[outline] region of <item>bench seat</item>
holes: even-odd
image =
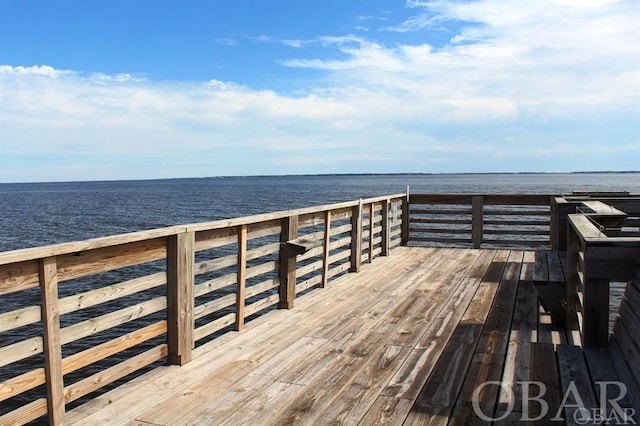
[[[533,281],[535,289],[541,304],[545,311],[549,313],[553,321],[557,324],[564,324],[566,319],[566,300],[567,296],[565,271],[568,269],[566,263],[567,257],[566,252],[562,252],[549,250],[537,250],[535,253],[535,265]]]

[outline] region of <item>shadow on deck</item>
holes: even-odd
[[[181,367],[169,366],[156,369],[67,413],[68,424],[244,424],[486,424],[479,413],[488,418],[503,418],[504,423],[517,423],[522,417],[523,382],[542,381],[546,387],[545,400],[550,407],[544,420],[550,422],[563,397],[555,348],[559,344],[580,345],[578,332],[557,327],[540,307],[533,285],[534,253],[512,250],[447,249],[398,247],[391,256],[362,267],[362,273],[347,275],[326,288],[301,297],[290,311],[272,311],[256,320],[244,333],[230,333],[195,350],[193,362]],[[533,404],[528,416],[537,417],[541,405]]]

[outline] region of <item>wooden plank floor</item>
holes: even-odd
[[[457,424],[484,423],[474,414],[472,398],[479,384],[493,380],[515,385],[516,381],[545,379],[551,391],[558,391],[558,373],[549,372],[549,360],[555,360],[553,344],[574,343],[575,336],[555,327],[539,307],[533,286],[534,253],[510,250],[437,249],[399,246],[388,258],[379,258],[356,274],[349,274],[328,286],[297,299],[295,309],[273,311],[247,324],[245,332],[230,333],[195,350],[193,361],[183,367],[167,366],[152,371],[67,413],[67,424],[193,425],[198,424]],[[488,386],[477,396],[479,406],[487,416],[501,416],[514,405],[505,423],[520,418],[521,405],[516,385],[510,393],[497,386]]]

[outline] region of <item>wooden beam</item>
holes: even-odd
[[[136,232],[127,234],[123,234],[97,238],[74,242],[22,249],[0,253],[0,265],[4,265],[19,262],[31,260],[37,260],[42,258],[55,256],[59,257],[64,255],[77,253],[92,252],[98,249],[153,240],[157,238],[163,238],[184,231],[184,227],[177,226]]]
[[[236,331],[242,331],[244,327],[245,294],[247,270],[247,225],[240,225],[238,228],[238,241],[237,270],[236,308]]]
[[[410,211],[410,198],[407,192],[407,196],[402,198],[402,207],[401,222],[401,246],[407,246],[410,238],[410,231],[409,227],[410,217],[409,213]]]
[[[322,289],[326,287],[328,283],[330,247],[331,231],[331,226],[332,214],[330,209],[325,212],[325,227],[324,231],[323,264],[323,271],[321,285]]]
[[[2,295],[37,287],[39,284],[39,273],[38,271],[39,265],[37,260],[14,263],[5,265],[0,265],[0,295]]]
[[[551,197],[551,202],[550,225],[550,232],[551,250],[560,250],[559,246],[560,244],[559,238],[558,219],[559,210],[558,203],[562,203],[564,200],[561,198],[555,197]],[[566,247],[563,249],[566,250]]]
[[[0,424],[5,425],[19,425],[26,424],[46,414],[47,412],[47,405],[46,398],[39,398],[3,415],[0,415]]]
[[[615,238],[611,238],[611,245],[605,246],[587,244],[585,255],[585,273],[589,276],[595,278],[608,278],[612,280],[624,282],[633,279],[634,271],[634,264],[636,259],[640,258],[640,238],[635,248],[634,246],[626,247],[627,246],[618,247],[614,246],[615,242]]]
[[[66,327],[61,330],[61,341],[63,345],[100,332],[126,323],[156,312],[167,309],[167,300],[164,296],[159,296],[154,298],[95,317],[71,325]]]
[[[280,253],[280,279],[279,294],[280,296],[278,306],[281,309],[290,309],[294,307],[296,276],[296,257],[283,250],[284,245],[282,243]],[[298,215],[293,215],[282,219],[281,235],[280,240],[283,243],[296,239],[298,235]]]
[[[199,231],[211,229],[231,227],[243,224],[249,224],[268,221],[285,219],[290,216],[302,216],[319,213],[328,210],[336,210],[346,208],[350,208],[359,204],[359,199],[347,202],[310,207],[306,208],[275,212],[237,218],[220,220],[211,222],[193,224],[187,226],[187,230],[192,231]],[[377,197],[363,199],[363,203],[378,202],[386,198],[399,199],[406,194],[394,194]],[[0,254],[0,265],[4,262]]]
[[[590,278],[585,273],[585,282],[583,322],[583,339],[585,347],[605,348],[608,342],[609,318],[609,279],[597,278]]]
[[[573,202],[568,202],[563,198],[555,198],[556,212],[553,214],[552,219],[555,223],[555,230],[557,238],[556,242],[557,246],[556,250],[561,251],[566,251],[568,244],[568,220],[569,214],[575,214],[576,210],[577,204]]]
[[[533,195],[523,194],[519,195],[501,194],[484,195],[486,205],[526,205],[549,206],[551,195]],[[471,204],[473,196],[479,194],[411,194],[410,201],[413,204]]]
[[[546,250],[535,250],[535,260],[534,275],[533,279],[534,283],[539,284],[545,284],[549,282],[549,270]]]
[[[375,209],[374,211],[375,204],[371,203],[369,211],[369,224],[368,228],[369,232],[368,241],[368,263],[372,263],[373,259],[374,235],[374,225]]]
[[[194,327],[193,313],[194,309],[194,268],[195,258],[194,251],[195,237],[193,232],[186,232],[169,237],[167,251],[167,326],[168,356],[170,364],[184,365],[191,360],[194,343],[193,333]]]
[[[570,225],[575,229],[582,239],[586,240],[590,239],[599,240],[605,240],[608,238],[603,229],[596,226],[587,216],[580,214],[570,214],[568,216]]]
[[[146,351],[85,378],[70,385],[65,388],[65,398],[66,402],[71,402],[76,400],[140,369],[167,356],[167,346],[163,344],[154,347]]]
[[[362,200],[359,204],[353,207],[352,220],[351,245],[351,263],[350,272],[359,272],[360,270],[362,259],[361,260],[362,244],[362,215],[363,207]]]
[[[544,400],[548,403],[547,415],[543,415],[543,408],[539,401],[529,400],[529,418],[535,418],[542,417],[538,422],[541,424],[553,424],[552,419],[558,411],[560,404],[561,398],[559,373],[556,359],[556,355],[553,343],[531,343],[530,366],[530,378],[531,382],[541,382],[545,384],[547,391],[544,396]]]
[[[417,204],[471,204],[472,195],[468,194],[412,194],[408,196],[408,200],[412,205]]]
[[[548,206],[550,205],[552,195],[539,194],[520,194],[516,195],[508,194],[490,194],[485,196],[485,205],[525,205]]]
[[[166,321],[162,320],[118,337],[98,345],[76,353],[63,359],[62,364],[62,368],[63,374],[68,374],[109,357],[127,349],[156,337],[166,332],[167,328]]]
[[[567,270],[565,274],[567,282],[567,291],[566,326],[567,330],[578,329],[578,320],[577,316],[578,310],[578,257],[579,245],[580,247],[578,236],[573,228],[568,228],[567,265]]]
[[[472,239],[474,248],[478,249],[482,246],[483,232],[483,207],[484,201],[483,196],[472,196]]]
[[[46,379],[48,415],[50,424],[65,424],[64,387],[62,369],[62,358],[60,328],[60,317],[58,301],[58,286],[57,265],[55,257],[48,257],[40,260],[40,281],[42,300],[42,317],[44,333],[45,375]]]
[[[390,247],[390,225],[389,221],[390,219],[389,214],[390,202],[389,198],[382,201],[382,231],[381,256],[388,256]]]
[[[561,394],[569,397],[565,403],[564,399],[560,405],[564,408],[563,413],[567,425],[578,425],[582,423],[576,420],[581,418],[580,413],[576,413],[577,410],[585,410],[584,413],[592,413],[596,405],[595,395],[582,349],[576,346],[568,345],[558,345],[557,350],[557,355],[560,377],[560,382],[562,387]],[[577,404],[570,403],[579,397],[583,404],[580,408]],[[570,387],[572,387],[572,391],[568,392]]]
[[[103,248],[78,252],[57,257],[59,282],[83,277],[152,261],[164,258],[166,255],[166,238],[159,238],[112,246]]]

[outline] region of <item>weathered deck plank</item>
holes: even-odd
[[[554,345],[538,346],[537,300],[532,288],[533,253],[507,250],[435,249],[399,247],[389,256],[364,265],[360,273],[347,275],[329,285],[297,299],[294,309],[273,311],[247,324],[244,331],[231,333],[193,350],[193,361],[181,367],[167,366],[150,372],[67,413],[67,424],[262,424],[463,424],[482,423],[471,408],[474,390],[487,380],[534,380],[541,376],[559,390],[559,375],[540,369],[555,356]],[[479,397],[479,406],[489,415],[499,416],[506,406],[499,404],[499,386],[489,386]],[[519,418],[521,414],[514,409],[506,420]]]
[[[405,364],[398,371],[381,395],[386,396],[414,400],[420,392],[429,375],[463,313],[455,310],[455,307],[469,301],[472,295],[473,286],[463,284],[455,297],[450,296],[446,304],[442,305],[440,313],[434,318],[425,317],[427,325],[421,338],[416,344],[415,348]],[[477,263],[479,268],[486,270],[492,259],[496,258],[500,259],[501,255],[490,252],[486,252],[479,258]],[[472,275],[478,271],[471,271]]]
[[[544,383],[545,388],[544,397],[547,406],[543,407],[541,403],[532,399],[528,405],[528,418],[535,419],[542,424],[546,424],[553,423],[552,419],[558,412],[559,405],[562,398],[561,387],[554,348],[554,345],[550,343],[531,343],[531,364],[530,381]],[[531,396],[536,397],[542,394],[542,389],[536,388],[531,389]]]
[[[479,279],[468,278],[469,275],[479,276],[478,269],[484,270],[491,256],[482,254],[476,251],[469,251],[456,262],[454,268],[438,268],[439,274],[433,274],[421,284],[413,299],[421,302],[415,305],[420,308],[408,313],[397,312],[403,320],[399,332],[395,333],[387,343],[386,348],[393,348],[399,347],[411,350],[418,341],[417,337],[423,339],[428,329],[423,326],[428,324],[436,312],[447,311],[447,305],[455,310],[455,299],[450,297],[457,292],[457,286],[465,286],[468,290],[462,294],[470,292],[477,287]],[[361,376],[352,383],[343,396],[330,405],[326,411],[333,414],[318,420],[348,424],[356,422],[366,413],[382,390],[381,386],[389,381],[390,375],[382,376],[379,371],[386,371],[392,374],[396,372],[400,366],[397,362],[393,370],[389,368],[393,364],[387,361],[386,356],[378,362],[370,363]],[[396,356],[394,360],[405,361],[406,356],[402,358]]]
[[[467,373],[471,367],[481,334],[495,294],[499,289],[495,288],[488,295],[481,291],[476,294],[469,304],[464,315],[455,330],[439,362],[422,391],[407,419],[407,424],[447,424],[451,417],[457,400],[462,395],[460,410],[467,406],[463,402],[470,402],[475,386],[471,385],[464,387],[467,378],[472,382],[476,382],[476,377]],[[497,280],[489,274],[483,284],[489,283],[498,288],[517,286],[522,260],[522,252],[511,252],[506,262],[499,262],[500,267],[491,272],[496,273],[502,268],[501,276]],[[472,368],[473,372],[481,376],[485,374],[482,370]],[[464,390],[471,391],[466,394],[460,394]],[[459,416],[467,417],[464,413],[458,413]]]
[[[345,353],[339,355],[328,371],[309,384],[313,392],[307,392],[296,401],[279,416],[274,419],[276,423],[283,424],[295,423],[303,419],[322,419],[322,423],[331,422],[333,415],[341,416],[345,407],[330,409],[333,404],[341,405],[345,401],[337,402],[362,375],[367,375],[363,372],[369,364],[377,365],[387,352],[390,336],[396,335],[406,326],[410,325],[410,311],[422,300],[414,293],[405,291],[405,296],[385,315],[380,316],[376,327],[368,334],[353,342]],[[463,269],[466,263],[474,263],[469,259],[462,258],[467,262],[461,265],[455,262],[438,263],[438,273],[445,275],[450,275],[456,273],[459,267]],[[418,279],[419,280],[407,280],[415,287],[427,286],[429,280],[423,281]],[[398,368],[384,370],[390,375],[383,382],[384,384]],[[396,357],[397,362],[405,359]],[[367,358],[369,362],[362,362]],[[382,381],[379,377],[378,382]]]

